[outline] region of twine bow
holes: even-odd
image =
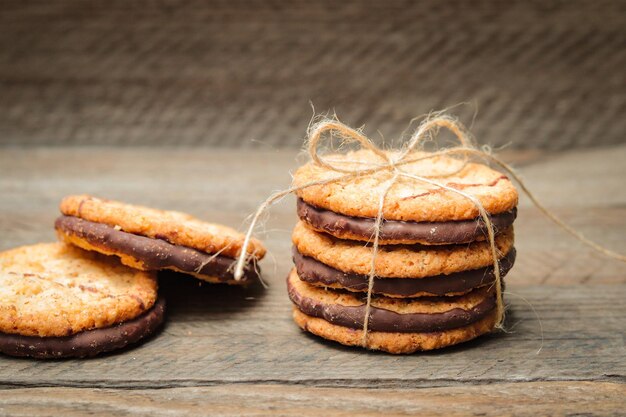
[[[308,131],[308,153],[312,163],[338,174],[331,178],[311,182],[274,193],[260,205],[252,218],[239,256],[235,268],[234,276],[237,281],[242,278],[248,255],[247,248],[258,219],[269,206],[289,194],[314,186],[328,184],[363,176],[370,176],[382,172],[389,172],[390,178],[384,182],[379,198],[372,239],[372,253],[368,278],[368,287],[362,339],[362,345],[366,348],[373,287],[376,271],[376,258],[378,254],[385,202],[390,190],[397,184],[399,178],[405,178],[416,182],[430,185],[459,195],[468,200],[475,206],[486,228],[493,264],[495,280],[497,327],[501,329],[505,314],[502,293],[498,252],[495,242],[495,231],[489,215],[479,200],[471,194],[443,184],[435,179],[452,175],[463,169],[470,156],[477,156],[495,164],[516,180],[523,191],[540,211],[562,228],[580,241],[606,256],[626,262],[626,256],[613,252],[586,238],[580,233],[562,221],[551,212],[541,205],[510,166],[491,154],[488,149],[479,149],[473,143],[471,136],[459,122],[447,115],[440,115],[423,121],[403,148],[398,151],[383,151],[359,131],[349,127],[337,120],[325,119],[311,126]],[[318,152],[319,146],[326,133],[337,133],[342,143],[358,142],[362,148],[370,151],[377,158],[378,162],[345,159],[335,160],[323,156]],[[417,175],[407,172],[402,167],[417,162],[440,157],[446,155],[463,156],[462,164],[449,172]],[[459,145],[427,153],[415,152],[440,128],[445,128],[452,132],[458,141]]]

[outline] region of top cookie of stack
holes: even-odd
[[[438,348],[468,340],[493,329],[497,321],[493,263],[486,227],[474,202],[453,191],[401,176],[386,195],[372,290],[373,298],[369,319],[368,348],[400,353]],[[350,345],[361,345],[365,309],[365,301],[371,264],[375,219],[378,213],[381,194],[392,175],[388,170],[325,184],[309,186],[298,191],[297,212],[300,219],[293,232],[295,268],[288,279],[289,294],[295,305],[294,318],[302,328],[323,337]],[[484,165],[441,156],[402,166],[403,171],[416,176],[426,176],[444,185],[474,196],[489,214],[496,236],[495,240],[502,277],[511,267],[515,258],[512,224],[516,217],[517,191],[506,176]],[[309,163],[296,170],[293,183],[297,186],[337,177],[337,172],[314,163]],[[380,163],[379,157],[366,150],[326,156],[347,168],[362,168],[363,163]]]

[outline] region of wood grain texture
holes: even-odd
[[[527,416],[550,415],[556,416],[595,415],[617,416],[624,405],[626,385],[600,382],[530,382],[413,389],[385,389],[325,388],[282,385],[225,385],[205,387],[176,388],[155,390],[143,389],[124,391],[116,389],[56,388],[19,389],[0,391],[0,416],[55,416],[61,413],[68,417],[85,415],[106,416],[134,415],[139,416],[236,416],[240,415],[261,416],[378,416],[382,415],[393,416],[426,415],[431,416]]]
[[[413,117],[465,102],[471,103],[452,110],[469,124],[478,109],[474,131],[481,142],[497,146],[559,148],[624,143],[626,100],[622,68],[626,68],[626,9],[620,0],[522,1],[396,0],[297,1],[235,0],[150,0],[90,2],[79,0],[2,0],[0,10],[0,144],[29,145],[111,144],[122,145],[207,144],[233,148],[275,146],[298,148],[311,115],[310,100],[318,111],[335,111],[351,126],[366,124],[366,132],[376,138],[380,130],[388,140],[397,138]]]
[[[509,310],[507,325],[511,332],[490,335],[459,346],[430,353],[401,357],[378,353],[367,353],[357,348],[348,348],[302,333],[291,320],[291,310],[283,283],[272,281],[272,290],[265,292],[243,292],[233,288],[213,288],[179,276],[164,279],[162,292],[169,303],[168,320],[162,332],[148,342],[134,349],[89,360],[39,361],[5,358],[0,361],[0,380],[5,387],[55,386],[117,388],[162,388],[231,383],[284,383],[319,386],[413,388],[475,383],[549,381],[601,381],[626,382],[624,335],[626,285],[596,286],[542,286],[518,287],[513,285],[507,290],[518,296],[508,296]],[[540,323],[523,299],[531,303],[540,318]]]
[[[626,270],[623,264],[599,257],[555,228],[522,198],[516,229],[519,262],[507,278],[508,333],[495,334],[457,347],[412,356],[393,356],[343,347],[302,333],[291,320],[284,279],[291,265],[289,232],[296,220],[293,198],[274,207],[265,225],[267,244],[272,254],[263,265],[269,290],[204,285],[180,274],[163,273],[160,287],[169,302],[168,322],[161,333],[137,348],[89,360],[37,361],[0,357],[0,415],[33,415],[64,411],[67,415],[132,413],[140,415],[212,413],[226,415],[256,413],[261,416],[279,410],[286,415],[310,413],[310,407],[319,407],[329,415],[378,414],[383,407],[398,415],[424,410],[430,414],[567,414],[575,413],[618,414],[625,405],[626,358]],[[205,149],[89,148],[0,149],[0,249],[54,239],[52,226],[62,195],[82,192],[187,212],[236,227],[272,191],[285,186],[291,181],[287,172],[297,166],[294,152],[241,152]],[[505,157],[518,163],[530,188],[551,208],[589,236],[623,253],[626,246],[626,164],[626,146],[556,154],[509,154]],[[510,411],[499,406],[507,401]]]

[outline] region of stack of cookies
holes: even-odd
[[[385,199],[378,251],[376,257],[367,338],[363,337],[367,294],[373,253],[372,242],[381,193],[392,174],[387,171],[304,188],[297,192],[297,213],[300,220],[292,231],[294,267],[287,280],[289,296],[294,305],[294,319],[303,330],[346,345],[359,345],[392,353],[404,353],[441,348],[466,341],[493,330],[498,320],[493,259],[486,228],[474,203],[458,193],[404,177],[399,178]],[[516,217],[517,191],[507,177],[481,164],[463,162],[447,157],[438,157],[403,166],[404,171],[416,176],[428,175],[444,185],[474,196],[488,212],[496,234],[495,241],[502,278],[509,270],[515,259],[512,224]],[[294,176],[294,186],[300,186],[337,177],[337,172],[311,162],[298,169]],[[344,161],[346,167],[358,167],[365,163],[379,162],[376,156],[366,150],[329,156],[336,164]]]
[[[65,197],[60,206],[62,214],[54,223],[60,242],[27,246],[0,253],[0,352],[11,355],[42,358],[87,357],[122,348],[154,333],[164,320],[165,300],[158,293],[156,272],[165,269],[181,272],[211,283],[245,284],[258,279],[257,262],[266,252],[260,241],[253,240],[248,250],[249,258],[242,280],[234,280],[233,267],[243,243],[243,235],[228,227],[204,222],[183,213],[159,210],[81,195]]]

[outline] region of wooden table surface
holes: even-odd
[[[160,287],[169,302],[168,321],[159,334],[137,348],[88,360],[38,361],[0,357],[0,415],[125,415],[241,415],[404,415],[418,413],[428,415],[584,414],[619,415],[626,409],[626,265],[599,256],[558,230],[522,197],[516,228],[518,262],[507,278],[508,331],[440,351],[404,356],[393,356],[340,346],[302,333],[292,321],[284,280],[290,266],[290,229],[296,220],[293,197],[275,206],[260,232],[271,252],[262,265],[270,288],[238,288],[204,285],[183,275],[163,274]],[[242,152],[206,149],[0,148],[0,249],[56,239],[52,228],[59,200],[68,193],[86,193],[170,209],[184,210],[207,220],[244,228],[244,220],[271,191],[286,187],[290,181],[289,171],[298,165],[294,152]],[[618,147],[553,154],[530,152],[504,155],[518,166],[529,186],[545,204],[586,235],[622,253],[626,252],[626,144]]]

